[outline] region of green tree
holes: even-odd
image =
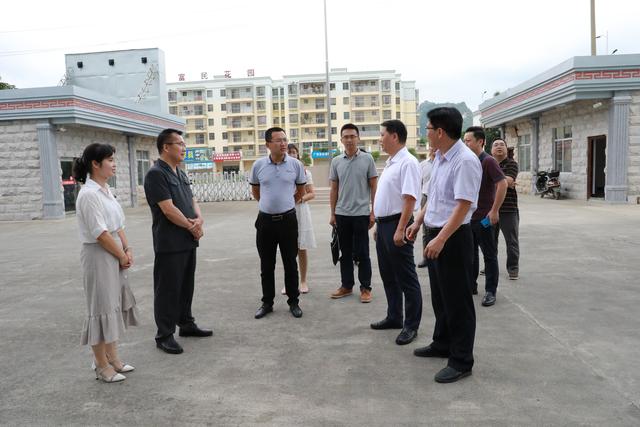
[[[336,157],[340,155],[341,153],[340,149],[338,148],[336,148],[334,153],[332,157]]]
[[[303,165],[307,166],[311,165],[311,158],[308,153],[304,153],[302,156],[301,161],[305,164]]]
[[[0,90],[10,89],[14,89],[16,88],[15,85],[14,85],[4,82],[1,81],[1,75],[0,77]]]
[[[489,154],[491,154],[491,148],[493,143],[496,139],[500,138],[500,132],[499,128],[495,127],[489,127],[484,129],[485,133],[485,151]]]
[[[410,147],[412,148],[408,148],[408,150],[416,159],[420,160],[418,155],[415,149],[416,148]]]

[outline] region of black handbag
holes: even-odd
[[[335,266],[338,262],[340,258],[340,247],[337,229],[337,228],[334,224],[332,231],[332,235],[330,244],[331,248],[332,258],[333,263]]]

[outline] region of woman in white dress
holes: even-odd
[[[317,248],[311,217],[310,208],[307,202],[314,199],[315,195],[311,172],[305,168],[306,183],[305,188],[305,193],[302,198],[296,205],[296,213],[298,225],[298,254],[300,278],[299,291],[304,294],[309,292],[309,288],[307,282],[307,277],[308,259],[307,250]],[[293,144],[288,144],[288,155],[300,160],[298,148]],[[283,287],[282,294],[286,294],[286,291]]]
[[[108,383],[123,381],[126,377],[122,373],[134,371],[134,367],[120,361],[117,350],[117,342],[126,327],[138,324],[135,299],[129,286],[127,271],[133,263],[133,255],[124,232],[124,212],[110,190],[107,180],[116,174],[116,166],[114,157],[115,148],[110,145],[95,143],[86,147],[81,158],[74,162],[73,175],[78,182],[84,183],[77,197],[76,208],[80,239],[82,243],[81,258],[83,281],[88,312],[82,331],[81,343],[91,345],[95,359],[93,365],[96,378]]]

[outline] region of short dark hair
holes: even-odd
[[[483,128],[478,126],[471,126],[465,130],[465,133],[473,133],[473,135],[476,140],[480,140],[480,139],[486,142],[486,138],[485,133]]]
[[[387,120],[380,125],[385,127],[388,133],[393,133],[397,134],[400,143],[405,145],[407,138],[408,133],[406,127],[401,120]]]
[[[272,138],[272,134],[275,132],[284,132],[286,135],[286,131],[283,129],[279,127],[270,127],[265,133],[265,141],[267,142],[271,142]]]
[[[300,157],[300,153],[298,147],[293,143],[289,143],[287,147],[287,151],[293,150],[292,149],[296,151],[298,157]]]
[[[164,146],[165,145],[172,134],[182,135],[183,133],[182,131],[175,129],[169,128],[162,131],[161,131],[157,138],[157,145],[158,153],[161,154]]]
[[[427,114],[429,121],[433,127],[443,129],[444,131],[451,139],[456,140],[460,139],[463,121],[462,115],[456,108],[448,107],[439,107],[430,110]]]
[[[97,143],[92,143],[85,148],[81,157],[74,160],[72,168],[72,175],[75,180],[82,183],[85,183],[87,174],[89,174],[92,170],[92,160],[100,163],[105,159],[115,154],[116,150],[112,145]]]
[[[355,130],[359,138],[359,130],[357,126],[355,124],[351,123],[347,123],[341,127],[340,134],[342,137],[342,132],[347,129],[350,129]]]

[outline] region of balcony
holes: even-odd
[[[254,128],[254,123],[251,119],[251,121],[237,120],[239,121],[233,120],[231,122],[227,121],[227,129],[240,130],[253,130]]]
[[[227,89],[227,99],[240,100],[253,100],[253,92],[251,88],[234,88],[232,89]]]
[[[302,103],[300,106],[299,110],[303,112],[318,111],[326,111],[327,107],[325,102],[321,102],[323,103],[307,103],[309,104]]]
[[[310,141],[325,140],[327,139],[326,134],[326,132],[322,132],[316,131],[317,132],[310,131],[312,132],[302,132],[301,136],[301,140],[304,141]]]
[[[354,114],[353,117],[354,123],[359,124],[379,124],[380,122],[379,115],[377,114]]]
[[[369,93],[367,92],[376,93],[379,91],[379,84],[378,80],[365,80],[361,81],[351,81],[350,87],[352,93]]]
[[[253,107],[251,106],[243,106],[237,107],[238,104],[231,104],[231,109],[229,104],[227,104],[227,116],[249,115],[253,116],[254,112]]]
[[[300,89],[299,93],[301,97],[308,96],[322,96],[326,95],[326,87],[325,83],[300,83]]]

